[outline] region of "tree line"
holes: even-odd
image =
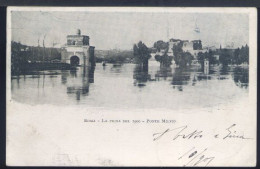
[[[221,64],[225,66],[232,64],[231,65],[249,64],[249,49],[248,45],[245,45],[240,48],[234,49],[221,49],[221,48],[215,51],[209,50],[208,52],[202,53],[203,52],[198,53],[198,61],[202,64],[204,61],[204,59],[208,59],[210,64]]]
[[[61,53],[60,49],[56,48],[50,48],[36,47],[24,45],[18,42],[12,41],[11,44],[11,72],[15,74],[22,72],[29,69],[29,67],[27,66],[40,62],[48,62],[55,59],[61,60]]]
[[[155,60],[159,62],[161,66],[167,67],[171,65],[173,60],[174,60],[175,64],[179,66],[180,67],[185,67],[191,64],[193,59],[198,59],[198,61],[202,66],[204,65],[204,61],[205,59],[209,60],[210,65],[211,64],[221,64],[225,66],[231,64],[239,65],[244,63],[248,64],[249,62],[249,49],[248,45],[242,46],[241,48],[233,49],[221,49],[221,48],[214,51],[210,50],[206,52],[200,52],[197,54],[197,58],[196,58],[189,52],[183,51],[182,46],[183,46],[183,42],[182,41],[176,45],[173,45],[173,48],[169,49],[169,43],[161,40],[160,40],[154,43],[153,48],[153,49],[157,50],[152,52],[160,52],[160,54],[156,54],[155,56]],[[148,60],[152,57],[151,56],[152,49],[147,47],[142,41],[138,42],[140,43],[134,44],[133,48],[134,54],[134,58],[138,64],[140,64],[147,68],[148,64]],[[172,50],[173,54],[173,56],[169,56],[168,54],[169,50]]]
[[[105,56],[101,56],[98,51],[97,53],[96,51],[95,57],[96,55],[96,62],[100,62],[115,63],[123,63],[132,62],[133,58],[133,51],[126,51],[128,50],[121,51],[117,51],[109,50],[103,55]]]

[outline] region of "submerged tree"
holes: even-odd
[[[198,61],[201,65],[203,69],[204,67],[204,61],[206,58],[209,62],[209,64],[218,64],[219,62],[216,58],[215,56],[214,58],[214,52],[210,50],[209,52],[204,52],[206,53],[199,52],[198,55],[197,59],[198,57]]]
[[[23,45],[20,43],[19,43],[12,41],[11,44],[11,73],[14,74],[18,74],[23,73],[28,63],[28,59],[27,52],[21,49],[24,49],[28,46]]]
[[[173,57],[168,55],[167,52],[166,53],[165,51],[163,55],[156,55],[155,57],[156,61],[160,62],[160,66],[167,67],[169,67],[172,63],[172,61]]]
[[[229,50],[225,49],[223,49],[222,48],[221,53],[219,57],[219,62],[224,66],[228,66],[226,65],[231,64],[233,55],[233,52]]]
[[[247,63],[248,65],[249,61],[249,49],[248,45],[244,45],[246,46],[242,46],[241,48],[234,49],[236,50],[233,52],[231,63],[234,64],[241,65],[239,64]]]
[[[174,45],[172,49],[173,50],[174,58],[173,58],[175,62],[176,65],[180,65],[182,55],[183,51],[181,46],[179,45]]]
[[[169,45],[168,46],[168,42],[165,42],[161,40],[158,41],[154,43],[154,48],[158,49],[156,50],[160,52],[162,49],[167,50]]]
[[[169,45],[167,42],[164,42],[161,40],[158,41],[154,43],[154,49],[155,47],[157,51],[162,53],[159,56],[158,54],[156,55],[155,56],[156,61],[160,62],[160,66],[163,67],[169,67],[172,63],[172,61],[173,57],[168,55]]]
[[[174,56],[173,58],[175,62],[175,64],[180,66],[181,67],[186,67],[188,63],[190,65],[192,61],[193,57],[191,54],[192,53],[186,52],[185,53],[182,49],[181,44],[179,45],[174,45],[172,49],[173,51]]]
[[[148,70],[148,61],[151,57],[150,52],[151,54],[151,52],[147,46],[143,43],[142,42],[141,40],[137,45],[135,43],[133,47],[134,55],[134,56],[136,63],[140,64],[143,68]]]

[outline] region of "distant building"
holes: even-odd
[[[172,47],[175,45],[179,45],[181,42],[181,40],[179,39],[175,39],[171,38],[169,41],[169,46],[173,46]]]
[[[191,51],[195,50],[193,48],[193,42],[191,41],[192,42],[187,41],[183,41],[183,45],[182,48],[183,52],[190,52],[191,54]]]
[[[25,46],[21,47],[20,51],[29,51],[29,47]]]
[[[207,52],[208,50],[209,49],[202,48],[202,41],[200,40],[196,40],[190,41],[186,40],[184,41],[183,42],[183,47],[182,45],[183,52],[188,52],[192,54],[195,58],[196,59],[198,55],[198,53],[202,52],[203,53]]]
[[[193,45],[193,50],[202,50],[202,45],[201,40],[194,40],[192,41]]]
[[[173,46],[178,46],[181,42],[181,40],[179,39],[172,39],[174,38],[170,39],[168,43],[169,45],[169,49],[167,54],[169,55],[167,56],[173,56],[174,54],[173,53],[173,49],[172,51]]]
[[[89,45],[89,36],[83,35],[81,35],[81,32],[78,28],[76,35],[68,35],[67,38],[67,44],[62,48],[61,53],[61,62],[70,64],[74,66],[82,65],[83,66],[93,66],[95,63],[94,48],[96,47]]]
[[[218,49],[214,46],[206,46],[202,48],[208,51],[216,51]]]
[[[212,49],[212,50],[216,50],[216,48],[213,49],[213,45],[212,47],[207,47],[203,48],[201,40],[195,40],[191,41],[185,40],[175,39],[171,38],[167,43],[168,43],[168,48],[167,55],[170,56],[174,56],[174,54],[173,50],[172,50],[174,46],[180,46],[182,48],[183,52],[188,52],[196,58],[194,59],[197,59],[198,53],[202,52],[203,53],[207,52]],[[162,56],[166,51],[165,49],[158,49],[155,51],[153,51],[157,48],[152,48],[152,57],[156,56],[154,55],[158,55]]]

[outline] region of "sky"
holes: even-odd
[[[248,43],[249,39],[249,21],[248,14],[230,13],[174,13],[148,12],[144,13],[140,12],[95,12],[91,11],[85,12],[81,11],[77,12],[45,11],[12,11],[11,18],[11,28],[12,32],[11,39],[18,42],[28,45],[37,46],[39,41],[41,46],[45,35],[45,46],[52,47],[54,42],[58,48],[66,43],[66,35],[76,34],[77,29],[81,29],[81,34],[90,36],[90,45],[95,46],[96,49],[115,49],[128,50],[132,49],[134,44],[140,41],[144,42],[148,47],[152,47],[154,42],[161,40],[167,41],[171,38],[176,38],[184,40],[191,40],[198,39],[202,40],[203,46],[214,46],[219,47],[221,43],[222,47],[233,44],[234,47],[240,47]],[[196,33],[194,29],[196,25],[200,28],[200,33]]]

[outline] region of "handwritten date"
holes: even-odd
[[[207,166],[216,158],[212,156],[207,156],[206,154],[208,149],[206,148],[202,151],[196,150],[194,146],[193,148],[186,152],[177,159],[180,160],[184,160],[185,162],[184,166]]]

